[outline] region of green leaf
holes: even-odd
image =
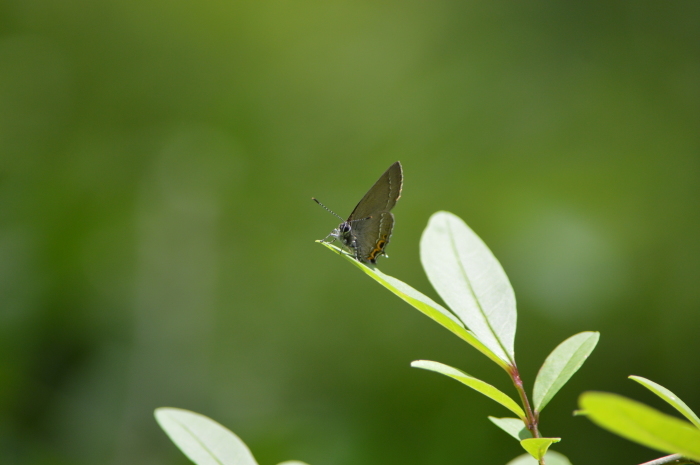
[[[364,272],[399,297],[477,349],[507,371],[507,364],[498,357],[478,340],[471,331],[467,330],[459,319],[443,307],[402,281],[381,272],[375,267],[371,267],[356,260],[350,254],[331,244],[320,241],[316,241],[337,252]]]
[[[525,419],[525,414],[521,407],[511,398],[495,387],[485,382],[471,376],[457,369],[434,361],[419,360],[411,363],[411,366],[443,374],[459,381],[490,398],[508,409],[522,419]]]
[[[447,212],[437,212],[430,219],[428,225],[423,233],[420,244],[421,260],[426,273],[434,288],[451,309],[488,349],[509,365],[514,365],[514,340],[517,320],[515,296],[510,283],[501,265],[481,239],[459,217]]]
[[[571,463],[566,456],[562,454],[555,451],[548,451],[545,456],[545,460],[547,465],[571,465]],[[540,463],[529,454],[524,454],[507,463],[507,465],[537,465]]]
[[[305,463],[298,461],[286,461],[278,464],[279,465],[309,465]]]
[[[700,427],[700,420],[696,414],[679,398],[674,393],[662,386],[652,381],[642,377],[633,375],[628,377],[641,384],[663,399],[677,410],[699,429]]]
[[[532,438],[526,439],[520,441],[521,446],[533,457],[537,460],[542,459],[545,455],[549,447],[553,444],[561,441],[561,438]]]
[[[674,417],[670,416],[643,404],[618,395],[600,392],[586,392],[579,397],[579,406],[586,410],[588,418],[601,427],[630,440],[665,453],[678,454],[696,460],[700,460],[700,431],[691,424]]]
[[[532,438],[532,434],[526,427],[522,420],[517,418],[500,418],[489,416],[489,420],[504,431],[519,441],[523,439]]]
[[[159,408],[154,411],[156,419],[162,428],[175,444],[190,460],[199,465],[258,465],[248,448],[233,432],[205,416],[186,410],[171,408]]]
[[[582,332],[571,337],[563,342],[551,352],[540,369],[534,384],[533,397],[535,411],[540,412],[571,377],[583,364],[595,347],[599,339],[599,332]]]

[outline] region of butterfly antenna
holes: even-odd
[[[341,221],[345,221],[344,219],[327,207],[315,198],[313,196],[312,199],[313,200],[329,212],[339,218]]]

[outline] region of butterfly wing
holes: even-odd
[[[395,205],[401,194],[403,178],[401,163],[397,161],[388,168],[385,172],[370,189],[356,206],[348,219],[348,222],[356,221],[351,226],[356,229],[362,223],[372,221],[366,219],[378,212],[389,212]]]
[[[355,244],[354,242],[356,257],[361,261],[375,263],[377,258],[384,254],[384,250],[388,243],[389,243],[394,223],[394,218],[393,214],[387,211],[374,212],[369,219],[356,221],[353,223],[352,230],[354,236]]]

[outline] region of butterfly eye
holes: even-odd
[[[351,230],[351,226],[347,223],[343,223],[341,226],[341,232],[346,233],[350,231]]]

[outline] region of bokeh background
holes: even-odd
[[[603,332],[597,351],[542,415],[544,434],[565,438],[556,448],[577,464],[639,463],[661,455],[618,438],[572,415],[579,392],[595,389],[617,392],[669,410],[625,376],[646,376],[672,389],[694,409],[700,411],[700,209],[700,3],[694,0],[672,2],[622,1],[569,2],[359,1],[258,2],[7,0],[0,3],[0,461],[4,464],[187,464],[153,420],[153,408],[172,405],[205,413],[233,430],[248,444],[261,465],[297,458],[313,465],[505,463],[522,452],[518,444],[488,422],[485,415],[508,416],[508,411],[449,379],[408,367],[413,359],[431,359],[450,364],[514,393],[505,375],[487,359],[318,244],[339,221],[310,200],[314,195],[344,217],[392,161],[401,160],[405,175],[404,193],[394,212],[398,222],[381,269],[437,299],[420,267],[417,241],[431,213],[445,209],[459,215],[485,240],[505,267],[518,297],[519,317],[516,354],[528,388],[545,356],[564,338],[586,329]]]

